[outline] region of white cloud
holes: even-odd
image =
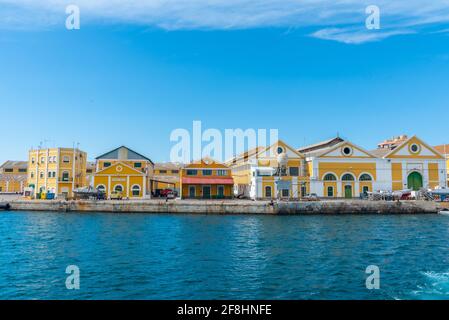
[[[326,29],[321,29],[311,34],[311,36],[321,39],[328,40],[332,40],[349,44],[358,44],[368,42],[377,41],[396,35],[401,35],[415,33],[415,31],[411,30],[392,30],[388,31],[376,30],[369,30],[361,28],[360,29],[346,28],[324,28]]]
[[[0,28],[35,28],[61,24],[66,19],[65,8],[67,4],[77,4],[81,11],[82,23],[96,22],[137,24],[157,27],[169,30],[184,29],[240,29],[266,27],[311,27],[317,29],[311,35],[318,38],[340,41],[346,43],[360,43],[378,40],[395,35],[422,31],[428,27],[437,28],[449,23],[449,0],[326,0],[0,0]],[[364,30],[366,16],[365,7],[375,4],[380,8],[381,18],[381,30]]]

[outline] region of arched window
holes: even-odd
[[[106,187],[103,185],[98,185],[96,188],[98,191],[104,193],[106,191]]]
[[[335,175],[330,173],[325,175],[323,180],[326,181],[336,181],[337,179]]]
[[[354,177],[350,174],[344,174],[342,177],[342,181],[354,181]]]
[[[132,188],[132,195],[133,197],[137,197],[140,196],[140,191],[141,189],[139,185],[133,185]]]
[[[114,191],[117,192],[123,192],[123,186],[121,185],[117,185],[114,187]]]
[[[372,177],[368,174],[362,174],[359,179],[359,181],[372,181]]]
[[[265,189],[265,197],[270,198],[272,197],[272,191],[271,186],[266,186]]]

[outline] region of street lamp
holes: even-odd
[[[284,152],[279,152],[277,157],[278,167],[278,184],[277,182],[278,190],[278,199],[279,201],[281,197],[281,193],[282,187],[281,189],[282,183],[282,170],[286,168],[288,163],[288,155]]]

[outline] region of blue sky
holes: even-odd
[[[72,146],[75,141],[92,158],[123,144],[157,161],[169,160],[171,130],[178,128],[191,129],[193,120],[201,120],[204,128],[277,128],[283,140],[295,147],[340,135],[368,149],[375,148],[377,142],[402,133],[419,136],[431,144],[449,143],[447,128],[449,109],[449,13],[443,1],[436,1],[419,15],[417,1],[410,1],[414,14],[401,16],[399,8],[386,7],[381,30],[365,30],[364,25],[365,14],[363,6],[338,7],[332,12],[328,6],[301,6],[297,11],[291,9],[305,1],[286,1],[280,6],[273,1],[262,0],[256,11],[244,0],[230,1],[223,10],[224,2],[217,1],[217,6],[203,7],[195,0],[162,5],[165,1],[129,1],[130,5],[107,10],[105,0],[91,6],[81,0],[81,30],[65,30],[64,1],[42,1],[39,7],[28,1],[0,1],[0,110],[2,115],[0,147],[0,161],[27,159],[27,149],[45,140],[48,146]]]

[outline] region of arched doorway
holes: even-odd
[[[408,181],[407,179],[408,184],[408,188],[413,190],[416,191],[420,190],[423,186],[423,178],[421,174],[417,172],[412,172],[408,177]]]

